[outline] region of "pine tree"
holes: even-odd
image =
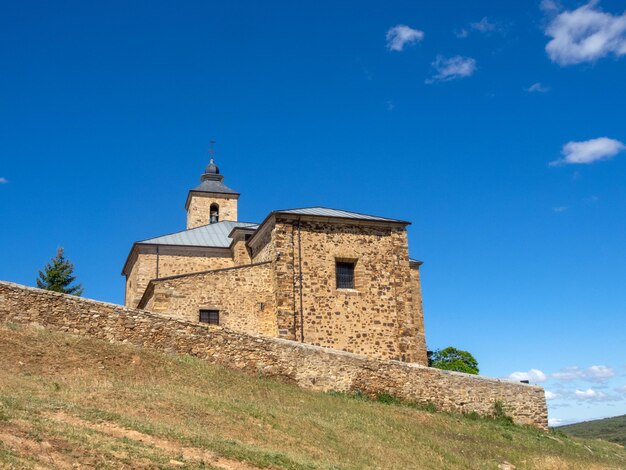
[[[36,281],[38,288],[79,296],[83,293],[83,288],[81,284],[71,285],[77,277],[73,275],[74,265],[64,257],[64,248],[58,248],[56,256],[45,266],[43,272],[39,270],[39,275]]]

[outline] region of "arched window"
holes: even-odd
[[[214,203],[210,205],[210,224],[219,222],[219,208],[218,204]]]

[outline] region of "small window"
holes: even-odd
[[[354,280],[355,262],[337,261],[336,264],[336,287],[339,289],[354,289]]]
[[[219,207],[218,205],[214,203],[215,204],[211,204],[210,209],[210,221],[209,221],[211,224],[219,222]]]
[[[199,315],[199,321],[202,323],[212,324],[215,325],[219,325],[219,310],[200,310]]]

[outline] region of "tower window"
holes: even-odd
[[[212,324],[215,325],[219,325],[219,310],[199,310],[199,321],[202,323]]]
[[[210,219],[209,223],[215,223],[219,222],[219,207],[216,203],[210,205]]]
[[[355,262],[340,261],[336,261],[336,289],[354,289],[355,283],[354,284]]]

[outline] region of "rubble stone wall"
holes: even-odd
[[[132,267],[126,279],[126,286],[125,305],[133,308],[137,306],[150,281],[158,277],[166,277],[176,275],[230,267],[235,264],[229,251],[212,249],[199,247],[180,247],[162,246],[158,247],[159,254],[156,246],[140,246],[135,249],[137,253],[133,255],[136,259],[132,261]]]
[[[276,328],[275,305],[272,284],[273,271],[269,262],[264,262],[206,272],[152,280],[138,307],[150,311],[193,322],[199,321],[199,311],[203,309],[218,310],[220,325],[241,332],[271,336],[276,336]]]
[[[154,313],[18,285],[0,281],[0,321],[39,325],[49,329],[98,338],[113,342],[121,342],[164,352],[192,355],[212,363],[240,370],[250,374],[272,377],[310,389],[321,391],[358,391],[371,395],[386,393],[408,401],[431,403],[441,411],[472,412],[487,415],[492,413],[496,402],[502,402],[506,412],[518,423],[547,429],[547,410],[544,392],[541,387],[440,370],[397,361],[371,359],[367,357],[287,340],[237,333],[228,329],[169,318]]]
[[[237,221],[237,216],[238,196],[232,195],[208,193],[191,193],[189,203],[187,210],[187,229],[195,228],[201,226],[209,224],[210,220],[210,208],[212,204],[217,204],[219,212],[219,221]]]
[[[311,344],[380,358],[427,364],[419,275],[412,274],[409,261],[407,234],[404,225],[364,224],[298,220],[294,221],[277,219],[271,240],[280,256],[276,262],[278,325],[279,336],[286,339],[294,339]],[[339,289],[336,285],[336,264],[339,260],[355,263],[354,289]]]

